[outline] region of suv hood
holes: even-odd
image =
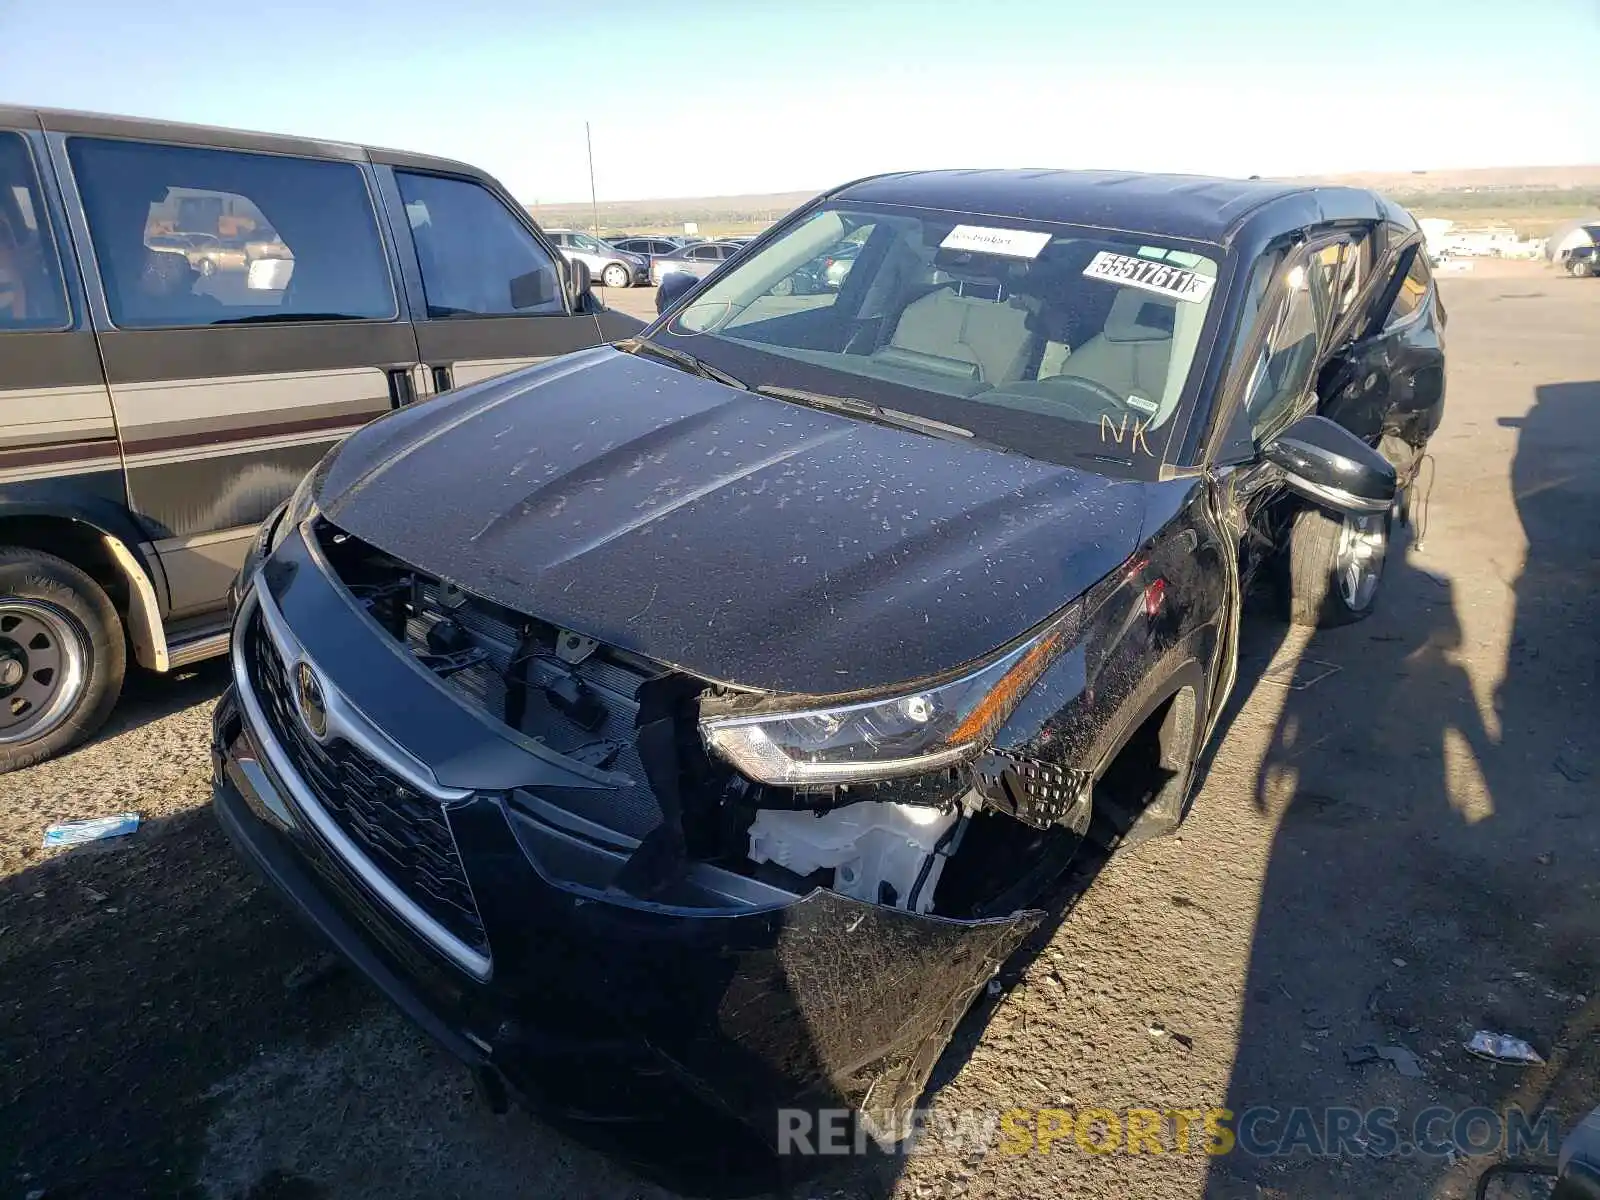
[[[1143,512],[1143,485],[808,409],[704,380],[669,365],[602,347],[400,410],[349,437],[318,470],[317,503],[335,525],[421,570],[507,607],[711,680],[768,692],[829,694],[879,688],[948,671],[998,648],[1054,613],[1127,558],[1137,545]]]

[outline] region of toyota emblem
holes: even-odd
[[[298,707],[301,720],[312,736],[320,741],[326,737],[328,724],[326,703],[322,685],[315,671],[308,662],[302,661],[297,664],[295,676]]]

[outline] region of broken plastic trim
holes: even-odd
[[[1044,829],[1057,824],[1071,824],[1087,804],[1093,780],[1091,772],[996,748],[991,750],[974,764],[973,773],[976,790],[988,806],[1033,827]]]

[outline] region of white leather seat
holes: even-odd
[[[1120,288],[1112,302],[1102,331],[1074,350],[1059,365],[1058,374],[1091,379],[1108,387],[1121,399],[1133,395],[1158,403],[1166,393],[1177,301],[1133,288]]]
[[[1000,301],[959,295],[950,287],[942,287],[905,307],[888,346],[873,354],[877,361],[988,383],[1017,380],[1026,366],[1032,342],[1027,310],[1017,301]]]

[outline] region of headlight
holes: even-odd
[[[802,786],[871,781],[935,770],[976,756],[1047,667],[1075,638],[1083,608],[1080,600],[1039,633],[984,666],[955,679],[873,700],[824,708],[702,719],[699,728],[708,747],[750,778],[774,785]]]
[[[273,548],[291,530],[297,527],[316,513],[317,509],[315,501],[316,479],[322,472],[317,468],[313,468],[302,479],[292,494],[285,508],[279,531],[273,543]]]

